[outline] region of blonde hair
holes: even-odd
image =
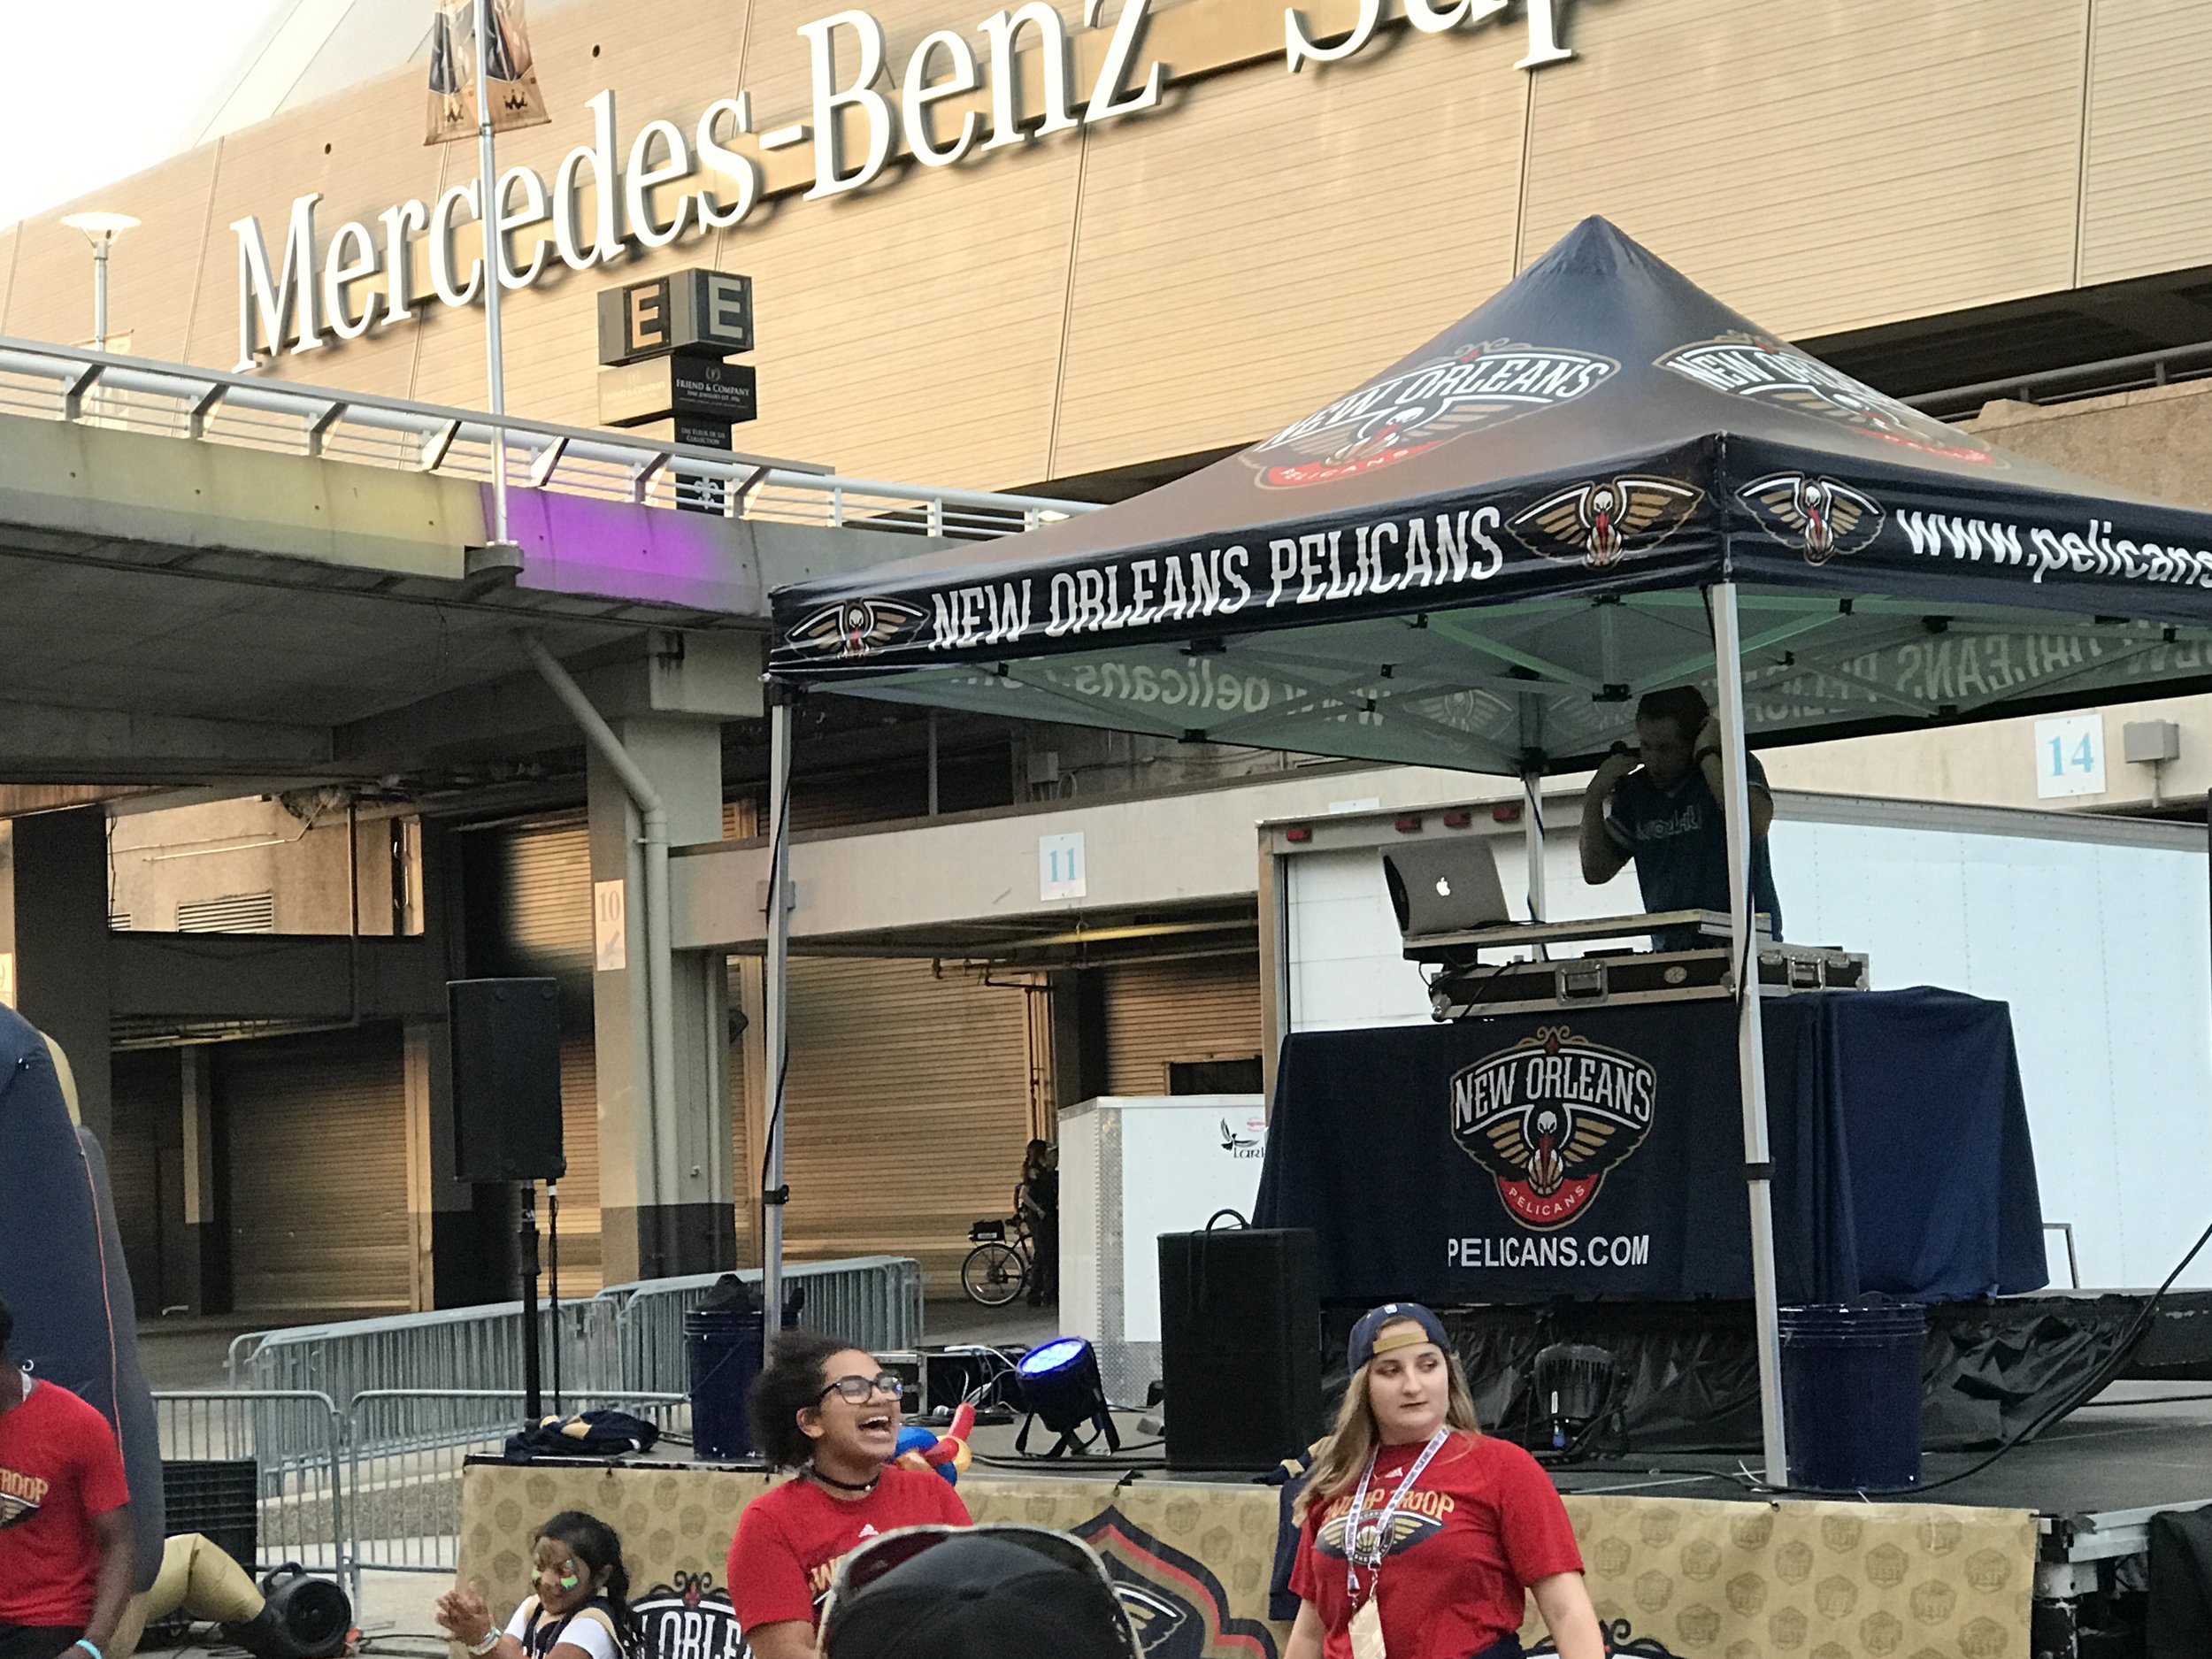
[[[1373,1359],[1356,1371],[1348,1380],[1334,1425],[1317,1448],[1308,1483],[1293,1503],[1293,1524],[1301,1525],[1313,1509],[1352,1490],[1382,1439],[1369,1397]],[[1449,1379],[1444,1422],[1452,1428],[1475,1432],[1479,1425],[1469,1385],[1459,1356],[1448,1347],[1443,1349]]]

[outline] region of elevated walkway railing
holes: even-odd
[[[0,336],[0,412],[319,458],[489,480],[495,434],[505,434],[509,484],[667,507],[708,495],[727,517],[831,527],[856,527],[957,540],[987,540],[1095,509],[1095,503],[841,477],[817,465],[652,440],[618,430],[584,428]]]

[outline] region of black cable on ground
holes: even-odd
[[[1919,1494],[1954,1485],[1982,1472],[2011,1450],[2033,1437],[2049,1425],[2090,1401],[2115,1379],[2147,1332],[2150,1321],[2164,1296],[2212,1237],[2212,1222],[2208,1225],[2138,1313],[2112,1355],[2085,1384],[2053,1405],[2021,1432],[2005,1440],[1970,1468],[1911,1489]]]

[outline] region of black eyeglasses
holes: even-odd
[[[833,1392],[852,1403],[863,1403],[877,1393],[882,1393],[895,1402],[902,1397],[903,1383],[896,1375],[885,1371],[872,1378],[856,1374],[841,1377],[829,1383],[817,1394],[818,1405]]]

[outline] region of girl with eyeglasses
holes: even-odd
[[[750,1407],[756,1445],[773,1465],[798,1472],[744,1508],[728,1557],[726,1577],[731,1600],[752,1659],[813,1659],[820,1608],[841,1560],[862,1542],[900,1527],[925,1525],[969,1525],[971,1517],[952,1486],[935,1472],[893,1462],[901,1425],[901,1383],[870,1354],[809,1331],[780,1335],[752,1393]]]

